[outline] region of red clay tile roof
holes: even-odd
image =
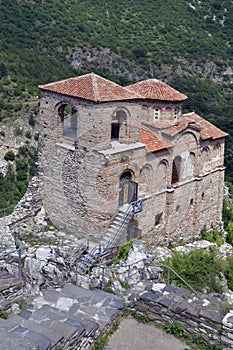
[[[162,101],[183,101],[187,99],[187,96],[183,94],[171,87],[165,83],[156,79],[149,79],[134,84],[126,87],[133,92],[136,92],[148,99],[150,99]]]
[[[39,86],[40,89],[54,92],[66,95],[80,98],[88,100],[97,102],[116,101],[134,99],[143,97],[138,95],[137,93],[124,88],[119,85],[100,76],[93,73],[90,73],[85,75],[67,79]]]
[[[201,131],[201,128],[193,121],[182,119],[183,120],[178,122],[178,123],[171,126],[166,130],[163,133],[170,136],[174,136],[175,135],[181,131],[183,131],[188,128],[188,127],[196,130]]]
[[[180,120],[176,124],[172,125],[159,125],[159,123],[143,123],[155,129],[155,134],[157,129],[160,133],[165,136],[174,136],[180,132],[186,130],[184,129],[191,128],[197,130],[200,134],[202,140],[211,139],[217,139],[225,137],[229,134],[221,130],[197,114],[193,112],[192,113],[184,114]]]
[[[195,126],[201,129],[200,133],[202,140],[211,139],[216,139],[226,137],[228,134],[225,132],[221,130],[194,112],[186,114],[183,115],[184,120],[186,120],[189,122],[195,122]]]
[[[146,145],[146,151],[149,153],[169,148],[173,146],[174,145],[162,139],[158,139],[149,129],[144,126],[142,126],[140,138],[140,142]]]

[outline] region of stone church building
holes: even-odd
[[[143,199],[143,208],[137,214],[131,213],[124,231],[125,239],[140,236],[150,242],[175,241],[187,240],[196,236],[205,225],[218,224],[221,220],[224,174],[224,145],[226,134],[194,112],[182,114],[182,104],[188,97],[157,79],[144,80],[126,87],[121,86],[98,75],[92,73],[40,86],[41,92],[40,110],[38,121],[40,132],[40,171],[43,181],[43,205],[50,219],[60,227],[96,242],[103,242],[110,226],[118,215],[128,209],[130,203]]]

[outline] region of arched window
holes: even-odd
[[[172,177],[171,184],[174,184],[180,181],[181,162],[181,158],[182,157],[178,156],[174,158],[172,168]]]
[[[111,139],[114,140],[119,140],[128,136],[127,113],[122,109],[118,109],[113,116],[111,126]]]
[[[63,125],[63,136],[70,139],[75,140],[77,139],[78,120],[77,116],[77,112],[72,105],[66,104],[62,104],[58,110],[58,113],[60,117],[61,121]]]

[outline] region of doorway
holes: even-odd
[[[123,173],[120,178],[119,191],[119,207],[120,207],[127,203],[130,203],[137,200],[138,194],[138,185],[136,182],[132,181],[132,172],[128,170]]]

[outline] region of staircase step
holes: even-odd
[[[84,335],[86,336],[95,335],[96,331],[99,329],[99,325],[95,322],[93,321],[92,317],[86,316],[85,318],[84,314],[80,314],[74,315],[72,311],[72,305],[71,310],[67,311],[53,307],[47,304],[48,305],[43,305],[40,309],[35,312],[30,315],[32,316],[28,319],[30,320],[34,320],[37,322],[47,315],[51,315],[56,321],[63,322],[68,325],[75,327],[78,331],[78,336]],[[78,306],[79,308],[79,304],[75,304]]]
[[[14,350],[18,349],[23,350],[33,349],[37,349],[37,348],[41,350],[43,348],[38,348],[36,344],[30,343],[30,341],[28,339],[20,337],[12,333],[7,332],[9,331],[0,330],[1,348],[1,349]],[[46,350],[50,348],[48,347],[47,347]]]
[[[51,343],[49,339],[42,333],[38,333],[38,324],[37,326],[37,330],[35,331],[30,328],[25,327],[21,324],[24,319],[18,316],[15,317],[20,318],[15,322],[10,319],[4,320],[0,318],[0,329],[1,349],[13,350],[18,349],[22,350],[38,348],[40,350],[46,350],[51,349]]]
[[[120,297],[101,291],[97,291],[87,290],[67,283],[63,288],[45,290],[36,298],[32,302],[27,308],[22,311],[20,315],[10,315],[8,320],[0,319],[0,329],[1,349],[12,350],[18,349],[23,350],[33,349],[46,350],[69,348],[75,349],[77,348],[88,349],[93,339],[102,334],[115,318],[119,316],[119,309],[122,309],[124,305]]]
[[[39,302],[42,305],[46,303],[53,307],[60,310],[60,311],[69,313],[70,316],[75,317],[77,321],[81,323],[84,321],[92,322],[96,322],[101,329],[110,323],[111,319],[115,317],[120,312],[117,310],[123,308],[123,303],[118,296],[101,291],[93,291],[85,289],[75,286],[71,284],[67,284],[60,290],[55,291],[53,290],[47,290],[43,291],[42,296],[36,300],[37,304],[37,307],[40,307]]]
[[[45,337],[48,339],[51,347],[52,348],[59,344],[59,346],[68,346],[70,342],[77,344],[80,342],[80,339],[85,330],[85,328],[79,323],[73,321],[69,322],[69,318],[65,315],[61,315],[59,311],[45,304],[42,308],[31,313],[30,317],[27,319],[23,317],[16,315],[10,317],[10,321],[20,325],[20,326],[33,332],[39,333],[38,338]]]

